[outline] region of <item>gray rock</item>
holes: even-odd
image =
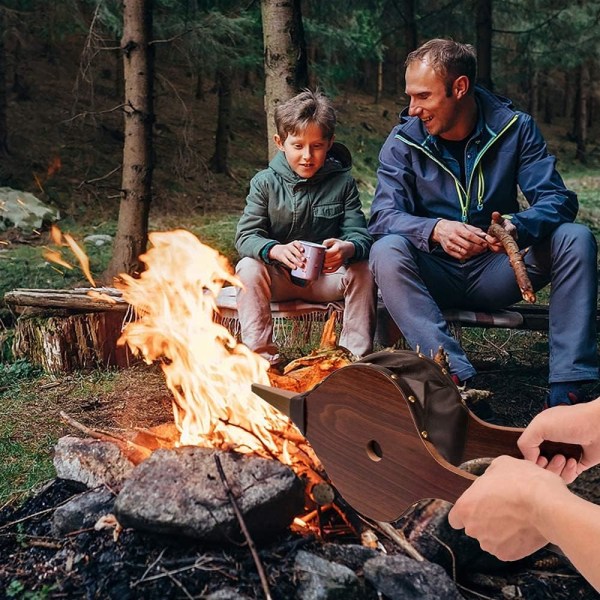
[[[0,230],[4,230],[14,226],[23,229],[31,230],[40,228],[44,222],[52,222],[58,220],[60,217],[59,211],[44,204],[35,196],[31,193],[13,189],[9,187],[0,187]]]
[[[102,488],[85,492],[76,496],[66,503],[55,510],[52,521],[52,527],[54,535],[61,537],[71,532],[87,528],[93,527],[100,517],[112,512],[114,501],[114,496],[112,492],[103,486]]]
[[[248,596],[242,594],[233,588],[223,588],[219,590],[206,596],[203,596],[204,600],[251,600]]]
[[[441,566],[425,561],[419,562],[398,553],[397,555],[384,555],[368,560],[364,566],[364,575],[366,580],[380,593],[390,600],[450,600],[463,600],[455,584]]]
[[[124,485],[115,503],[115,514],[122,525],[159,534],[181,535],[209,542],[226,543],[242,539],[240,526],[215,464],[215,455],[219,456],[227,480],[253,540],[259,542],[271,538],[288,526],[304,506],[304,486],[292,470],[278,461],[245,456],[238,453],[195,447],[183,447],[172,450],[157,450],[145,461],[136,467]]]
[[[297,596],[298,600],[363,600],[367,597],[357,575],[349,568],[337,563],[329,561],[314,554],[304,551],[299,551],[295,559],[294,570],[298,583]]]
[[[380,552],[374,549],[356,544],[337,544],[329,543],[323,545],[322,550],[324,557],[328,560],[339,563],[355,571],[361,569],[366,561],[380,555]]]
[[[107,485],[112,488],[119,488],[134,466],[121,452],[118,446],[110,442],[92,439],[83,439],[72,436],[63,436],[56,444],[53,462],[58,478],[80,482],[91,488]]]

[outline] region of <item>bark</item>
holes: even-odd
[[[492,71],[492,0],[478,0],[477,5],[476,28],[476,39],[478,66],[478,83],[490,90],[493,90]]]
[[[502,243],[514,272],[516,280],[524,300],[529,303],[536,303],[536,296],[527,272],[526,267],[516,241],[502,226],[498,220],[495,219],[488,229],[488,234],[494,237]]]
[[[134,274],[142,269],[139,257],[146,249],[153,165],[152,147],[153,109],[153,82],[154,74],[153,47],[150,43],[152,34],[152,0],[123,0],[123,21],[124,29],[121,43],[124,59],[124,70],[125,90],[123,167],[121,199],[117,231],[112,258],[106,272],[108,279],[122,273]]]
[[[126,347],[116,345],[121,333],[123,315],[116,312],[76,314],[64,317],[36,318],[19,318],[16,323],[13,350],[15,357],[23,358],[53,374],[66,373],[84,369],[112,366],[128,367],[136,361]]]
[[[379,104],[381,100],[383,92],[383,61],[379,60],[377,64],[377,76],[375,98],[375,104]]]
[[[277,105],[290,99],[302,88],[307,85],[307,71],[306,48],[302,21],[300,0],[261,0],[261,10],[263,29],[265,77],[265,109],[267,120],[268,148],[269,160],[278,152],[272,137],[276,134],[273,116]]]
[[[4,38],[6,27],[6,18],[4,10],[0,9],[0,155],[4,155],[8,154],[8,121],[7,112],[8,108],[7,99],[7,80],[6,57]]]
[[[215,148],[214,153],[210,161],[211,170],[217,173],[221,173],[230,174],[228,163],[230,132],[231,125],[232,105],[231,69],[227,68],[221,68],[217,74],[218,98],[218,108],[217,125],[215,137]]]

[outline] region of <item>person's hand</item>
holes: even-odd
[[[344,241],[334,238],[327,238],[322,243],[326,248],[324,263],[322,271],[325,273],[333,273],[349,259],[354,255],[355,247],[352,242]]]
[[[517,230],[515,225],[508,219],[503,218],[499,212],[492,212],[492,221],[502,226],[502,227],[515,241],[517,237]],[[506,251],[501,242],[496,238],[487,234],[486,233],[485,239],[490,250],[497,253],[505,253]]]
[[[451,526],[456,529],[464,528],[466,534],[477,539],[482,549],[505,561],[518,560],[545,546],[548,541],[539,531],[536,525],[537,503],[543,502],[552,494],[556,495],[567,489],[564,482],[556,473],[541,468],[531,462],[502,455],[493,461],[482,476],[478,477],[474,482],[462,495],[448,514],[448,520]]]
[[[556,462],[562,458],[563,467],[559,473],[566,483],[571,483],[579,474],[593,466],[600,463],[600,397],[592,402],[569,406],[557,406],[541,412],[531,421],[518,440],[518,445],[525,459],[534,462],[540,466],[557,470]],[[584,450],[579,463],[573,459],[565,460],[564,457],[553,457],[549,465],[547,458],[540,456],[540,444],[545,440],[567,443],[580,444]]]
[[[303,267],[306,261],[304,254],[304,249],[299,241],[293,241],[287,244],[278,244],[272,247],[269,251],[268,256],[271,260],[279,262],[291,269],[299,268]]]
[[[455,258],[460,259],[467,259],[484,252],[488,249],[488,242],[484,231],[474,226],[463,223],[442,219],[437,222],[434,228],[431,236],[433,241],[438,243],[446,253]]]

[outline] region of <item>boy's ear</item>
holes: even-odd
[[[284,151],[284,147],[280,137],[277,133],[273,137],[274,141],[276,145],[279,150]]]
[[[332,146],[335,140],[335,135],[332,135],[329,141],[329,144],[327,149],[329,150]]]

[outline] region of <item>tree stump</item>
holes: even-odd
[[[119,291],[108,289],[92,290],[104,294],[107,299],[97,299],[88,295],[91,289],[83,288],[74,290],[15,290],[5,295],[5,301],[19,316],[16,322],[13,352],[16,358],[24,358],[53,374],[64,373],[104,366],[127,367],[137,360],[125,346],[116,346],[130,306],[121,298]]]

